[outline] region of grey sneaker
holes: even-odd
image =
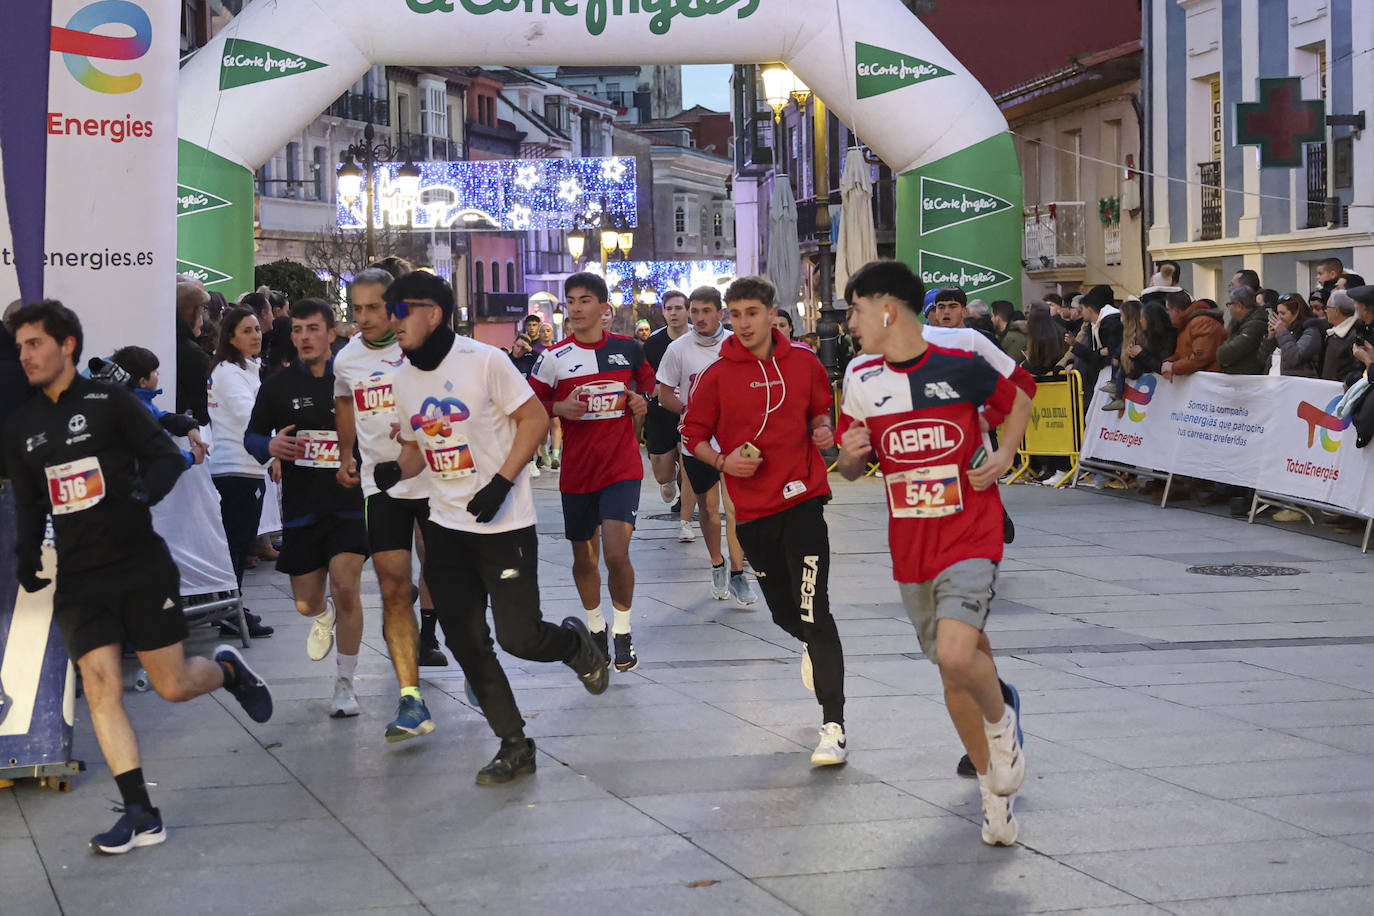
[[[729,596],[729,572],[727,567],[723,563],[721,566],[712,568],[712,598],[716,600],[726,600]]]
[[[352,683],[351,678],[337,677],[330,712],[330,718],[342,718],[359,716],[360,708]]]
[[[730,596],[734,598],[739,607],[749,607],[758,602],[758,596],[744,573],[730,574],[728,589]]]

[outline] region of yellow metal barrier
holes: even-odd
[[[1029,474],[1031,458],[1039,457],[1067,457],[1070,461],[1069,471],[1056,486],[1065,486],[1072,480],[1077,469],[1084,429],[1082,375],[1072,370],[1066,373],[1036,377],[1037,390],[1032,402],[1031,419],[1018,452],[1019,463],[1007,483],[1014,483]]]

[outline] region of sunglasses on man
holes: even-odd
[[[433,303],[402,300],[386,303],[386,312],[389,318],[399,320],[403,320],[409,316],[411,310],[416,307],[438,307]]]

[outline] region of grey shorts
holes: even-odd
[[[915,628],[922,651],[932,663],[939,664],[936,652],[937,621],[942,618],[959,620],[979,630],[984,629],[995,587],[997,564],[987,559],[976,558],[958,562],[942,571],[934,579],[917,583],[898,583],[904,605]]]

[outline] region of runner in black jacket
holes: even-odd
[[[79,377],[74,366],[82,345],[82,329],[75,314],[54,300],[24,305],[10,320],[27,380],[40,392],[11,415],[4,430],[6,465],[14,489],[17,512],[18,579],[26,592],[42,592],[51,582],[41,576],[44,516],[52,515],[58,571],[52,609],[69,655],[79,666],[98,741],[124,800],[123,814],[114,828],[91,839],[95,851],[111,854],[165,841],[159,810],[151,805],[142,774],[136,737],[122,704],[121,645],[131,643],[159,695],[180,703],[224,686],[232,692],[255,721],[266,722],[272,711],[271,693],[232,647],[219,646],[214,660],[184,657],[181,643],[187,633],[179,596],[179,573],[163,541],[152,529],[149,507],[168,494],[185,465],[183,457],[153,417],[128,390]]]
[[[341,458],[335,417],[331,343],[334,337],[334,313],[322,299],[303,299],[291,307],[291,339],[300,359],[262,383],[243,438],[247,451],[263,463],[274,457],[281,461],[283,504],[283,542],[276,569],[289,575],[298,612],[314,621],[307,639],[307,654],[313,661],[323,660],[334,645],[336,618],[338,627],[337,677],[329,715],[337,719],[359,715],[359,705],[352,685],[363,628],[360,588],[361,569],[369,551],[360,490],[342,486],[337,479]],[[326,599],[326,583],[332,603]]]

